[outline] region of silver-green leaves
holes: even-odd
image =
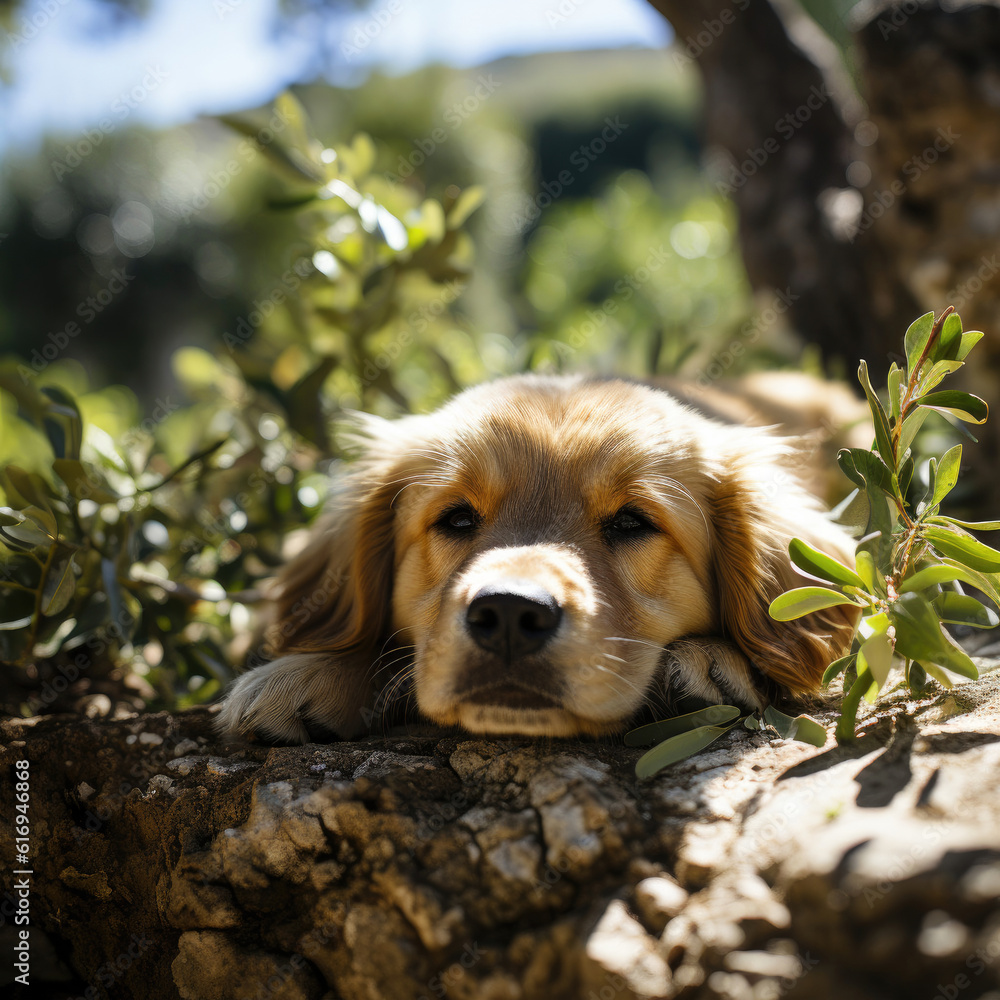
[[[704,750],[742,721],[746,729],[759,730],[768,727],[776,731],[782,738],[797,740],[816,747],[824,746],[827,738],[826,731],[820,723],[806,715],[791,718],[769,705],[762,718],[757,715],[744,715],[738,707],[727,705],[714,705],[689,713],[640,727],[626,734],[625,743],[630,746],[641,746],[656,742],[656,746],[641,757],[636,765],[636,775],[641,778],[650,777],[667,767]]]
[[[802,575],[825,585],[797,587],[776,597],[769,608],[772,617],[783,622],[838,605],[855,605],[864,610],[849,652],[826,668],[824,685],[843,674],[845,694],[837,740],[852,739],[860,698],[872,700],[886,683],[897,660],[905,661],[905,678],[916,689],[928,675],[949,686],[952,674],[972,679],[978,675],[974,663],[944,629],[945,623],[992,629],[1000,622],[997,612],[961,590],[961,583],[971,584],[995,601],[1000,599],[1000,552],[974,537],[969,530],[1000,530],[1000,521],[966,522],[940,515],[940,506],[959,483],[963,452],[960,444],[925,462],[924,490],[911,486],[916,460],[911,447],[928,413],[937,412],[953,422],[980,424],[988,417],[987,403],[967,392],[934,389],[944,378],[958,369],[983,334],[963,331],[961,321],[950,306],[936,321],[931,312],[915,320],[905,334],[906,368],[893,365],[888,373],[888,407],[884,406],[872,386],[864,360],[857,373],[872,412],[875,438],[871,449],[844,449],[838,457],[838,464],[857,489],[835,512],[864,536],[858,546],[854,570],[794,538],[789,547],[790,560]]]

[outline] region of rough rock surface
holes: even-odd
[[[996,672],[920,704],[889,703],[870,716],[856,745],[818,750],[738,728],[711,749],[645,782],[633,777],[639,751],[612,744],[422,734],[280,749],[218,745],[212,738],[209,711],[143,715],[117,722],[46,719],[3,723],[1,836],[10,845],[14,761],[30,761],[32,846],[31,936],[33,990],[47,978],[55,996],[206,1000],[265,997],[355,1000],[686,997],[765,998],[966,998],[1000,994],[1000,679]],[[12,947],[11,899],[6,900],[0,943],[5,956]]]

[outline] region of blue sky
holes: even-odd
[[[73,137],[104,119],[168,126],[205,113],[216,113],[261,104],[284,86],[310,77],[316,25],[305,25],[276,39],[271,29],[278,0],[152,0],[150,14],[137,24],[109,34],[96,31],[102,16],[91,0],[49,0],[47,15],[40,2],[29,0],[20,9],[4,48],[14,85],[0,89],[0,148],[32,148],[46,131]],[[327,46],[337,59],[334,82],[357,82],[374,66],[399,74],[435,60],[468,67],[505,55],[551,50],[666,45],[671,36],[669,26],[642,0],[460,0],[375,0],[368,10],[327,28]]]

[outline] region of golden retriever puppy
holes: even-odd
[[[390,421],[361,417],[362,454],[313,532],[309,546],[282,571],[269,640],[276,659],[241,676],[225,698],[218,724],[223,735],[286,742],[358,735],[393,705],[413,697],[422,718],[477,733],[565,736],[621,732],[646,705],[665,710],[709,701],[759,708],[773,695],[816,689],[825,666],[849,644],[854,623],[850,609],[836,608],[789,623],[774,622],[766,609],[777,593],[804,582],[788,561],[787,542],[795,535],[853,566],[854,542],[828,519],[797,478],[802,461],[793,444],[764,430],[710,420],[661,390],[610,378],[519,376],[468,389],[435,413]]]

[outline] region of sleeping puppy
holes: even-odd
[[[559,736],[612,734],[624,730],[644,706],[677,707],[686,699],[761,708],[774,695],[815,690],[826,665],[849,645],[855,624],[851,608],[833,608],[790,623],[773,622],[766,609],[776,594],[804,582],[788,561],[787,544],[795,535],[853,566],[854,541],[829,521],[796,476],[805,462],[792,443],[755,427],[732,426],[703,416],[662,391],[628,381],[518,375],[468,390],[434,413],[391,421],[361,416],[361,455],[312,533],[309,546],[286,567],[278,582],[275,620],[268,638],[276,659],[241,676],[225,699],[218,722],[222,735],[288,743],[361,734],[387,707],[413,697],[422,718],[477,733]]]

